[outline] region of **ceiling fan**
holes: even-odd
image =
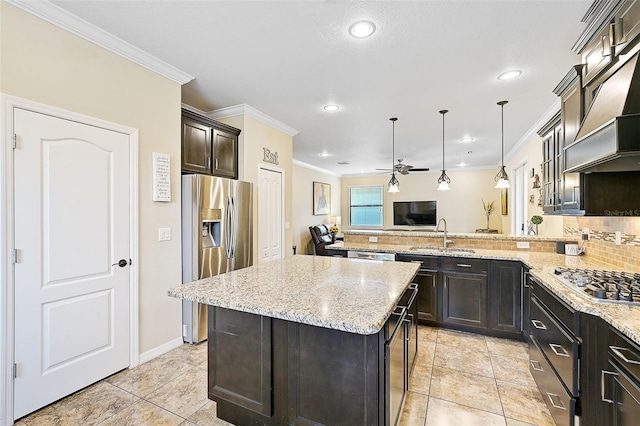
[[[429,171],[429,168],[415,168],[414,166],[402,163],[403,159],[397,159],[398,164],[395,164],[393,171],[401,174],[406,175],[410,172],[418,172]],[[391,169],[381,169],[379,168],[375,170],[385,171],[388,172],[393,170]]]

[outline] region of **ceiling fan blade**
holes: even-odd
[[[399,173],[403,175],[405,175],[409,174],[409,171],[406,169],[404,168],[400,170],[399,169]]]
[[[380,168],[376,168],[375,170],[386,171],[390,171],[388,172],[392,171],[392,169]]]
[[[412,168],[411,171],[414,172],[428,171],[431,169],[427,168]]]

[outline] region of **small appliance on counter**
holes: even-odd
[[[584,253],[582,248],[577,244],[565,244],[564,251],[565,255],[575,256],[580,255]]]

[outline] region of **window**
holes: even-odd
[[[364,186],[360,187],[349,187],[349,212],[350,226],[357,227],[382,227],[383,223],[383,186]]]

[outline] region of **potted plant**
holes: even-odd
[[[483,207],[485,212],[486,218],[486,229],[489,230],[490,228],[490,223],[489,225],[491,213],[492,214],[495,210],[494,203],[494,201],[489,202],[487,203],[486,204],[482,198]]]
[[[543,217],[538,215],[535,215],[531,217],[531,223],[535,225],[535,234],[538,235],[538,225],[542,223],[543,221]]]

